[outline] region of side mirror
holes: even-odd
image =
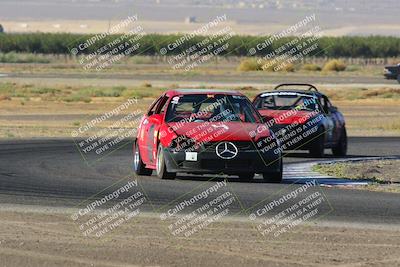
[[[160,114],[155,114],[153,115],[152,115],[149,117],[149,121],[152,123],[157,124],[161,124],[163,119],[163,116]]]

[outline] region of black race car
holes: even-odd
[[[385,68],[384,75],[386,79],[397,79],[397,80],[400,84],[400,62],[399,64],[390,66],[386,66]]]
[[[347,152],[347,136],[344,117],[340,111],[336,107],[332,105],[327,96],[317,90],[315,86],[308,84],[280,84],[272,91],[264,92],[256,96],[253,103],[263,117],[269,128],[275,132],[283,150],[308,150],[312,156],[319,157],[323,157],[325,148],[331,148],[334,156],[345,156]]]

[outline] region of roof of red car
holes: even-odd
[[[192,94],[218,94],[237,95],[243,95],[243,94],[237,91],[231,90],[227,90],[207,89],[171,89],[173,90],[168,90],[166,93],[166,95],[171,96],[179,95]]]

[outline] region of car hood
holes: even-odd
[[[264,124],[254,123],[230,122],[217,122],[201,123],[191,122],[189,123],[169,123],[168,126],[178,135],[183,135],[193,139],[199,142],[209,142],[230,141],[248,141],[252,140],[255,141],[262,137],[266,137],[270,135],[268,128]]]
[[[311,111],[306,111],[284,110],[272,110],[262,109],[264,110],[259,110],[260,113],[265,120],[265,122],[267,122],[271,120],[274,120],[276,124],[291,124],[296,123],[301,124],[306,122],[307,120],[315,115],[315,112]]]

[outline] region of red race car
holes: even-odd
[[[280,151],[274,151],[268,147],[279,147],[276,138],[263,123],[260,115],[245,95],[234,91],[226,91],[194,89],[185,90],[169,90],[159,97],[151,106],[141,121],[133,148],[134,156],[134,170],[137,175],[151,175],[154,169],[158,177],[162,179],[175,179],[176,173],[217,174],[237,175],[243,180],[251,180],[257,172],[262,174],[265,180],[271,182],[280,182],[282,178],[282,160]]]
[[[312,156],[319,157],[323,157],[325,148],[331,148],[334,156],[345,156],[347,152],[347,136],[344,117],[337,108],[332,105],[327,96],[318,91],[315,86],[308,84],[280,84],[272,92],[264,92],[256,96],[253,102],[254,105],[263,117],[269,128],[275,133],[281,144],[281,150],[308,150]]]

